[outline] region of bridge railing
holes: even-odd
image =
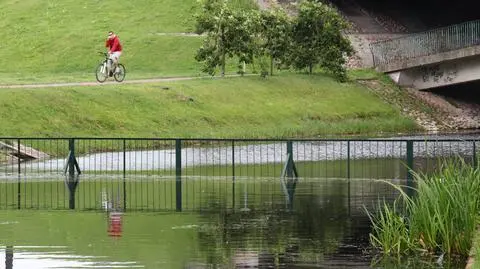
[[[374,67],[380,67],[388,65],[394,62],[405,61],[412,59],[460,49],[478,45],[480,45],[480,20],[476,20],[463,23],[435,29],[396,38],[374,42],[369,45],[373,56]]]

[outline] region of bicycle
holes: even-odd
[[[116,82],[122,82],[124,79],[126,74],[126,70],[123,64],[118,63],[116,70],[108,70],[108,65],[112,66],[113,65],[113,61],[109,58],[109,54],[104,52],[100,52],[98,53],[105,56],[105,60],[97,66],[96,71],[96,78],[98,82],[102,83],[106,81],[108,77],[112,77],[112,75]]]

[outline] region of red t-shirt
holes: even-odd
[[[106,45],[105,45],[111,52],[115,52],[119,51],[120,52],[122,51],[122,47],[119,40],[118,36],[116,36],[112,39],[107,39],[106,41]]]

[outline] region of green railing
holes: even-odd
[[[374,67],[382,67],[397,62],[403,62],[412,59],[465,48],[480,45],[480,20],[476,20],[463,23],[404,36],[387,40],[383,40],[371,43],[370,47],[373,57]]]
[[[65,209],[98,210],[105,208],[113,208],[125,210],[177,210],[202,209],[208,202],[216,201],[228,208],[238,207],[246,195],[272,204],[277,196],[288,194],[288,200],[292,201],[296,187],[324,180],[346,180],[350,183],[363,179],[378,179],[393,180],[404,185],[413,184],[412,172],[431,172],[436,170],[441,160],[458,156],[473,165],[477,165],[477,140],[398,140],[394,139],[348,140],[270,140],[214,139],[131,139],[67,138],[0,138],[0,209]]]

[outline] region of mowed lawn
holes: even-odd
[[[94,69],[103,57],[96,53],[103,50],[107,31],[112,30],[117,32],[124,46],[122,62],[127,65],[128,79],[167,76],[200,75],[200,65],[194,61],[195,52],[202,45],[202,37],[168,35],[174,33],[192,32],[194,28],[194,15],[200,8],[200,4],[195,0],[154,0],[116,1],[112,0],[94,1],[83,1],[65,0],[61,1],[33,0],[18,1],[14,0],[0,1],[0,35],[2,39],[0,46],[0,84],[15,83],[73,81],[94,80]],[[236,0],[233,4],[248,8],[254,7],[251,0]]]
[[[384,103],[365,88],[354,83],[341,84],[326,75],[283,74],[265,79],[256,76],[219,79],[203,79],[155,84],[131,85],[122,84],[87,87],[76,87],[33,89],[4,89],[0,91],[0,117],[2,121],[0,136],[68,137],[75,136],[108,137],[217,138],[265,138],[320,137],[325,135],[348,134],[375,134],[411,131],[418,128],[413,121],[402,116],[399,111]]]

